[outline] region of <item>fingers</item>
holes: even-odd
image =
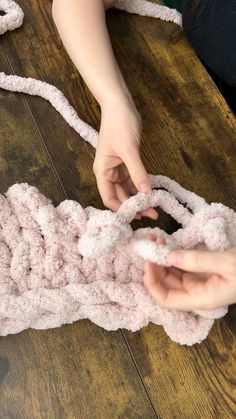
[[[142,211],[141,214],[143,217],[147,217],[152,219],[155,220],[158,218],[158,214],[156,210],[152,208],[149,208],[149,209]]]
[[[127,172],[127,177],[126,175],[124,182],[123,180],[122,186],[127,187],[125,188],[129,191],[130,195],[135,195],[139,192],[138,191],[131,178],[128,171]],[[153,208],[148,208],[140,213],[141,215],[141,216],[150,218],[154,220],[155,220],[158,218],[158,214],[156,210]]]
[[[166,273],[165,272],[165,268],[154,263],[146,260],[144,268],[145,274],[143,279],[144,281],[144,285],[148,288],[152,287],[152,285],[156,283],[156,277],[162,278]],[[150,240],[157,243],[158,244],[164,244],[165,242],[164,238],[160,237],[156,238],[156,236],[151,233],[146,237]]]
[[[165,244],[165,240],[163,236],[156,237],[153,233],[149,233],[147,236],[148,239],[155,242],[155,240],[157,244]]]
[[[106,176],[101,175],[97,177],[97,183],[98,189],[103,201],[104,205],[108,208],[114,211],[118,211],[119,208],[121,204],[121,202],[117,197],[116,191],[113,183],[109,180],[108,180]]]
[[[128,170],[127,171],[126,183],[131,195],[135,195],[139,192],[138,191],[130,177]]]
[[[215,273],[202,276],[202,272],[213,272],[221,269],[225,272],[225,264],[230,265],[229,271],[233,272],[235,268],[234,262],[236,254],[236,250],[232,249],[231,251],[214,253],[213,252],[191,251],[172,252],[169,259],[174,261],[174,254],[184,253],[191,258],[183,262],[183,257],[178,259],[178,267],[181,260],[184,267],[184,271],[176,268],[164,268],[149,262],[145,263],[144,285],[161,308],[189,311],[196,310],[210,310],[236,302],[236,291],[234,282],[224,278],[219,274]],[[192,273],[189,268],[196,270],[201,270],[200,274]],[[151,234],[147,237],[155,242],[155,236]],[[156,242],[163,243],[164,238],[160,239]],[[216,268],[212,267],[212,262]],[[184,272],[188,268],[189,272]],[[196,256],[200,259],[196,260]],[[210,254],[210,259],[207,258]],[[175,259],[175,266],[177,264]]]
[[[168,260],[172,265],[177,267],[184,271],[202,273],[217,273],[223,276],[231,276],[235,275],[236,265],[236,255],[232,252],[217,252],[194,250],[196,251],[189,250],[185,251],[174,251],[169,255]]]
[[[131,178],[135,186],[139,192],[150,193],[152,189],[150,179],[141,159],[138,148],[133,148],[131,153],[130,153],[126,151],[125,155],[121,156],[129,172]]]
[[[117,196],[118,200],[122,203],[126,201],[130,196],[131,195],[127,192],[127,188],[124,183],[122,186],[120,184],[116,183],[114,186]],[[137,213],[135,217],[135,219],[140,220],[141,218],[141,213]]]
[[[149,261],[147,261],[146,263],[145,261],[144,272],[145,272],[143,280],[145,286],[149,291],[152,294],[154,288],[160,296],[161,294],[161,298],[166,298],[166,291],[167,291],[162,281],[166,275],[166,269],[163,267]],[[165,242],[164,238],[160,237],[156,238],[154,234],[148,234],[147,238],[152,241],[157,243],[158,244],[164,244]],[[157,278],[159,278],[159,281],[157,281]]]
[[[171,309],[180,309],[180,310],[193,308],[194,300],[193,302],[193,297],[189,296],[189,295],[184,288],[182,281],[182,272],[174,268],[168,269],[164,267],[155,264],[151,262],[147,261],[144,268],[144,277],[143,279],[144,285],[148,291],[156,301],[160,307]],[[157,238],[153,234],[149,234],[147,237],[158,244],[165,244],[165,240],[162,236]]]
[[[128,199],[131,195],[135,194],[139,191],[146,193],[151,192],[151,183],[140,157],[138,147],[132,147],[132,152],[125,152],[124,156],[120,156],[118,160],[107,156],[107,161],[101,164],[101,156],[99,160],[98,153],[97,152],[94,164],[94,172],[96,176],[98,188],[104,204],[105,206],[114,211],[118,210],[122,202]],[[158,216],[157,210],[149,208],[137,214],[135,218],[139,220],[142,216],[156,220]]]
[[[165,286],[164,281],[163,281],[166,276],[167,272],[166,268],[163,267],[152,263],[152,262],[147,261],[145,264],[145,273],[143,279],[143,283],[146,288],[155,299],[165,300],[167,295],[168,290]]]
[[[97,176],[97,184],[99,192],[103,200],[104,205],[108,208],[114,211],[117,211],[122,203],[130,197],[129,193],[127,189],[123,183],[122,187],[120,184],[111,182],[105,175]],[[152,219],[156,220],[158,216],[157,212],[154,209],[150,208],[146,210],[136,214],[135,218],[139,220],[143,217],[148,217]]]
[[[127,153],[123,158],[125,164],[128,170],[130,176],[131,182],[128,183],[131,194],[139,192],[147,193],[151,193],[152,189],[150,180],[147,172],[144,166],[140,157],[138,149],[134,149],[131,153]],[[146,210],[141,212],[142,216],[150,218],[156,220],[158,216],[157,210],[150,208]]]
[[[234,283],[226,280],[217,274],[210,275],[208,279],[205,279],[193,273],[182,273],[182,281],[175,278],[175,282],[171,277],[169,268],[165,271],[152,270],[148,271],[148,265],[144,278],[144,285],[161,308],[190,311],[195,310],[211,310],[230,304],[235,303],[236,299],[236,291]]]
[[[118,198],[120,202],[124,202],[132,195],[132,191],[130,187],[131,186],[129,182],[129,185],[128,182],[125,181],[121,184],[116,183],[114,186],[116,191],[117,197]],[[147,217],[152,219],[155,220],[158,218],[158,214],[156,210],[152,208],[147,209],[139,213],[137,213],[135,219],[140,219],[143,217]],[[134,186],[135,192],[136,195],[137,191],[135,187]]]
[[[129,199],[130,195],[125,184],[120,185],[119,183],[115,183],[114,186],[116,193],[117,197],[119,200],[119,201],[123,203],[124,202],[128,199]]]
[[[96,173],[96,177],[98,189],[103,201],[104,205],[108,208],[114,211],[118,210],[122,202],[126,201],[129,197],[133,194],[132,191],[136,193],[138,192],[134,185],[132,190],[130,190],[130,185],[131,184],[127,185],[127,180],[124,180],[121,184],[117,182],[112,182],[108,177],[106,173],[100,174]],[[141,219],[141,217],[147,217],[155,220],[158,218],[158,214],[156,210],[152,208],[149,208],[139,213],[134,217],[137,219]]]
[[[145,273],[143,281],[146,288],[151,295],[155,300],[160,307],[168,309],[185,310],[191,310],[199,308],[206,308],[202,306],[203,302],[199,295],[197,297],[196,292],[188,293],[183,286],[181,279],[174,275],[169,273],[171,272],[167,269],[147,262],[145,265]]]
[[[156,264],[151,262],[147,261],[144,268],[145,271],[144,282],[145,285],[148,289],[151,285],[153,277],[158,277],[160,281],[164,281],[162,285],[167,289],[171,288],[174,289],[182,289],[181,279],[182,275],[181,271],[175,268],[167,269]],[[149,234],[147,237],[158,244],[165,245],[165,239],[161,236],[156,239],[156,238],[153,234]]]

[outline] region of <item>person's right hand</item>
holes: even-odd
[[[227,305],[236,303],[236,247],[228,250],[217,252],[206,250],[181,250],[169,252],[168,260],[172,266],[168,268],[163,267],[148,261],[145,262],[143,283],[146,288],[156,301],[160,307],[169,309],[182,310],[206,310],[215,309]],[[162,245],[166,243],[163,237],[156,238],[154,235],[148,235],[149,239]]]
[[[141,118],[131,98],[123,99],[114,99],[102,107],[101,128],[100,126],[99,139],[93,169],[96,177],[98,188],[104,204],[108,208],[114,211],[118,210],[122,202],[138,192],[151,193],[151,187],[150,179],[141,159],[139,151],[139,146],[142,128]],[[152,207],[140,213],[135,217],[140,219],[142,215],[153,219],[157,219],[157,213]]]

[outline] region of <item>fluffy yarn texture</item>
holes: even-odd
[[[38,189],[25,183],[12,185],[4,195],[0,195],[0,336],[16,333],[28,328],[45,329],[59,326],[86,318],[108,330],[123,328],[135,331],[151,322],[163,326],[167,334],[177,343],[190,345],[200,342],[207,336],[215,319],[225,315],[227,307],[209,311],[187,312],[163,309],[159,307],[142,285],[144,258],[167,267],[167,255],[171,249],[206,248],[212,250],[223,250],[236,246],[236,215],[234,211],[221,204],[214,203],[210,205],[202,198],[186,190],[174,181],[166,177],[150,175],[153,191],[150,197],[140,193],[126,201],[116,213],[91,207],[83,209],[77,201],[65,200],[55,208],[50,200],[41,194]],[[8,75],[0,72],[0,87],[7,90],[41,96],[50,102],[70,125],[87,141],[96,148],[98,132],[80,119],[65,97],[57,88],[39,80]],[[131,229],[130,223],[137,212],[154,206],[159,206],[183,226],[171,236],[158,228]],[[117,3],[117,8],[131,12],[160,18],[181,24],[181,15],[177,12],[164,7],[140,0],[125,0]],[[23,20],[23,12],[13,0],[0,0],[0,10],[6,11],[6,15],[0,17],[0,33],[15,29],[21,25]],[[162,234],[166,240],[166,245],[158,245],[146,239],[147,234],[151,231],[155,234]]]

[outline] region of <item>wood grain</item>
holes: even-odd
[[[28,330],[13,336],[8,336],[0,339],[0,381],[1,419],[16,417],[17,419],[46,418],[54,419],[63,418],[77,419],[82,418],[90,419],[109,418],[158,418],[145,391],[120,332],[107,332],[88,321],[84,320],[76,323],[51,330],[42,331]]]
[[[1,90],[0,93],[0,106],[1,110],[0,115],[0,188],[1,192],[5,192],[12,183],[28,182],[38,187],[42,193],[47,193],[49,198],[53,197],[55,203],[59,203],[63,195],[55,171],[52,169],[50,159],[45,150],[36,126],[33,120],[23,96]],[[7,73],[11,73],[12,69],[1,47],[0,48],[0,55],[1,69]]]
[[[57,329],[42,331],[28,330],[15,335],[0,338],[0,419],[65,418],[84,418],[117,417],[158,418],[137,371],[121,331],[109,333],[85,320],[71,325],[67,325]],[[17,95],[1,90],[0,95],[0,136],[1,140],[0,147],[0,191],[5,192],[10,185],[17,182],[27,182],[38,187],[40,191],[50,198],[55,205],[67,198],[63,186],[56,171],[54,163],[45,146],[40,127],[35,120],[26,95]],[[0,48],[1,69],[7,73],[13,73],[14,64],[6,58],[4,51]],[[37,109],[42,109],[50,127],[50,106],[38,98],[32,98]],[[64,123],[59,117],[58,122],[62,128]],[[62,139],[59,126],[57,135]],[[83,188],[90,194],[90,188]],[[11,46],[10,36],[7,42]],[[58,149],[55,141],[54,147]]]
[[[85,320],[56,329],[41,331],[28,330],[17,335],[0,338],[0,418],[86,418],[145,418],[177,419],[216,418],[229,419],[236,416],[235,364],[236,344],[236,307],[231,307],[229,314],[216,323],[206,341],[193,347],[183,347],[171,342],[160,326],[151,325],[135,333],[125,331],[107,332]],[[118,11],[108,11],[107,19],[115,54],[142,116],[144,128],[141,151],[148,172],[166,174],[210,201],[219,201],[236,209],[236,122],[234,116],[183,35],[174,25],[151,19],[128,15]],[[102,207],[92,170],[94,150],[69,127],[49,104],[39,98],[15,95],[1,91],[0,140],[0,189],[3,193],[12,182],[23,181],[34,184],[56,203],[65,198],[76,199],[84,206],[90,205]],[[100,118],[99,108],[64,50],[51,18],[51,1],[20,0],[26,15],[24,26],[18,30],[1,38],[0,63],[4,71],[37,78],[50,82],[62,90],[83,119],[98,129]],[[163,217],[161,225],[170,230],[175,223],[168,217]],[[143,225],[151,224],[148,220]]]

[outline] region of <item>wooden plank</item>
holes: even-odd
[[[89,91],[81,81],[81,78],[62,48],[61,42],[57,36],[57,32],[51,18],[51,1],[43,3],[35,0],[29,4],[26,0],[20,3],[26,15],[23,27],[11,34],[7,33],[2,40],[4,48],[10,59],[15,72],[19,75],[34,77],[52,83],[62,90],[83,119],[95,127],[99,128],[99,109]],[[36,121],[46,147],[54,162],[57,171],[69,199],[78,199],[83,206],[92,205],[101,207],[102,203],[97,190],[95,179],[92,173],[92,167],[94,156],[94,151],[93,147],[80,140],[80,136],[71,128],[67,124],[57,112],[43,100],[33,97],[27,97],[27,102]]]
[[[123,14],[118,17],[111,15],[110,26],[114,46],[121,66],[134,95],[144,122],[143,145],[143,154],[149,171],[168,175],[210,201],[220,201],[236,210],[236,119],[197,58],[188,46],[186,40],[181,36],[176,44],[178,32],[170,25],[150,19],[146,25],[141,17],[130,18]],[[170,341],[161,328],[151,325],[136,333],[124,332],[155,407],[161,418],[213,418],[217,417],[232,418],[236,415],[235,362],[236,346],[235,305],[225,318],[216,322],[214,328],[205,342],[192,348],[182,347]],[[129,27],[128,34],[123,28]],[[124,58],[130,56],[129,62]],[[138,72],[139,82],[136,76]]]
[[[211,419],[218,418],[230,419],[235,417],[236,409],[235,375],[236,371],[235,361],[236,343],[235,337],[236,333],[235,320],[236,310],[234,306],[231,310],[231,315],[222,320],[216,322],[208,338],[200,345],[196,345],[192,347],[182,347],[170,341],[162,328],[151,325],[134,334],[126,332],[126,336],[152,400],[159,417],[183,418],[189,419],[202,418],[207,418]]]
[[[0,402],[1,408],[0,417],[6,419],[71,418],[69,419],[110,417],[157,418],[124,340],[120,331],[109,333],[85,320],[71,325],[66,325],[60,328],[42,331],[30,330],[0,338]],[[56,204],[66,198],[45,150],[37,127],[34,122],[23,97],[0,90],[0,97],[0,193],[5,192],[10,185],[17,182],[27,182],[36,186]],[[0,49],[1,70],[11,73],[11,69],[1,48]]]
[[[236,125],[235,118],[223,98],[194,53],[189,47],[185,37],[181,35],[174,25],[152,19],[147,19],[136,16],[130,16],[124,13],[110,13],[109,25],[114,48],[117,53],[117,58],[132,92],[142,117],[144,126],[142,148],[143,156],[150,173],[159,173],[168,175],[187,187],[211,201],[220,201],[235,208],[236,182]]]
[[[142,147],[142,154],[149,172],[166,174],[180,182],[187,188],[195,191],[209,200],[220,201],[235,208],[235,142],[236,128],[235,119],[221,96],[183,37],[180,38],[178,30],[173,32],[173,25],[154,20],[131,16],[118,12],[110,12],[108,21],[114,47],[118,60],[132,92],[143,119],[144,127]],[[124,332],[156,410],[161,418],[231,417],[235,409],[235,364],[232,359],[235,354],[235,335],[234,308],[231,314],[216,324],[208,339],[202,345],[191,348],[180,347],[169,340],[160,327],[150,326],[134,334]],[[62,89],[83,118],[98,128],[99,115],[98,108],[61,46],[50,17],[50,3],[31,2],[30,7],[25,0],[21,3],[27,13],[27,20],[23,29],[5,39],[3,44],[16,73],[38,77],[52,82]],[[100,205],[94,179],[91,173],[93,150],[85,144],[78,145],[78,136],[61,121],[59,117],[44,104],[38,105],[38,99],[30,98],[28,102],[63,185],[69,196],[78,199],[84,205]]]
[[[38,130],[34,123],[23,98],[12,93],[0,90],[0,106],[1,110],[0,115],[0,193],[5,192],[11,184],[15,183],[28,182],[35,186],[39,187],[42,193],[46,193],[49,198],[54,200],[55,204],[60,202],[62,196],[62,190],[55,173],[52,169],[50,160],[45,151],[39,135]],[[6,72],[11,73],[11,69],[2,48],[0,46],[0,54],[1,70]]]
[[[1,392],[0,396],[1,408],[0,418],[34,419],[43,418],[93,419],[106,418],[148,418],[153,419],[157,417],[141,384],[133,363],[119,332],[107,332],[88,321],[84,320],[73,324],[50,330],[38,331],[29,330],[15,335],[0,338],[0,378]]]

